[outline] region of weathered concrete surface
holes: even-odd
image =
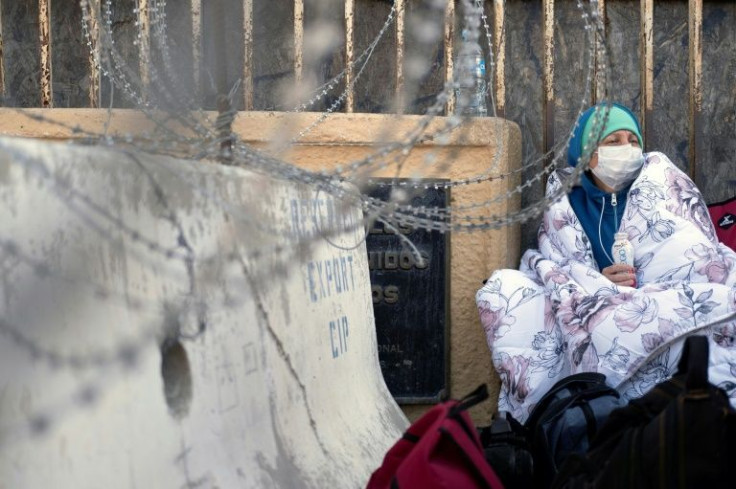
[[[443,137],[436,134],[448,123],[448,118],[435,118],[427,128],[426,134],[430,135],[401,157],[401,165],[389,164],[370,173],[374,177],[389,177],[461,180],[487,175],[506,175],[500,179],[490,179],[477,184],[456,186],[451,189],[450,202],[453,209],[482,204],[465,214],[487,218],[511,215],[519,209],[520,195],[517,191],[502,199],[520,183],[521,137],[518,125],[506,120],[487,117],[468,121]],[[477,290],[493,271],[500,268],[517,268],[520,259],[519,224],[514,224],[498,229],[482,229],[471,232],[453,232],[450,236],[449,286],[450,328],[450,397],[462,397],[482,383],[490,385],[491,399],[471,411],[474,421],[481,425],[490,423],[490,417],[496,406],[499,383],[479,318],[474,298]],[[374,153],[384,144],[403,140],[423,122],[422,116],[389,116],[378,114],[334,114],[308,132],[281,157],[310,170],[333,170]],[[238,114],[232,129],[253,145],[266,149],[276,136],[296,135],[310,127],[320,114],[294,114],[249,112]],[[411,420],[415,419],[431,406],[425,405],[401,405]],[[499,198],[499,202],[489,206],[482,203]]]
[[[359,211],[338,205],[323,192],[318,198],[312,190],[234,168],[110,150],[0,138],[0,472],[0,489],[15,488],[362,487],[407,422],[385,388],[378,365],[366,252],[359,232],[343,231],[327,239],[301,240],[312,245],[294,248],[295,237],[314,237],[328,221],[327,209],[335,211],[342,229],[360,221]]]
[[[452,233],[450,237],[449,289],[450,325],[450,396],[459,397],[471,391],[481,383],[489,384],[490,399],[472,410],[473,419],[480,424],[487,424],[496,405],[499,381],[493,367],[474,300],[475,293],[485,279],[497,268],[517,268],[520,255],[519,226],[513,225],[496,230],[486,229],[473,232]],[[234,120],[233,131],[246,142],[265,151],[271,149],[271,142],[287,140],[309,129],[287,152],[277,155],[304,168],[329,171],[372,154],[389,142],[402,140],[424,120],[419,116],[396,116],[376,114],[332,114],[316,126],[322,115],[317,113],[240,112]],[[497,118],[477,118],[462,125],[444,138],[426,138],[404,155],[400,169],[395,164],[372,172],[373,177],[415,177],[460,180],[484,174],[496,175],[511,172],[519,168],[521,157],[521,135],[517,124]],[[22,113],[0,108],[0,134],[55,139],[74,138],[85,132],[95,133],[108,122],[110,134],[137,136],[149,134],[156,128],[151,121],[137,111],[117,110],[110,112],[90,109],[54,110],[27,109]],[[490,180],[477,184],[453,187],[450,198],[453,207],[477,204],[506,194],[521,182],[518,171],[500,179]],[[488,218],[492,215],[504,216],[519,209],[519,192],[510,199],[476,209],[476,215]],[[414,419],[431,406],[425,405],[402,406],[409,419]],[[435,134],[447,124],[447,118],[435,118],[427,128],[426,135]],[[55,125],[27,117],[46,117],[61,124]],[[211,123],[217,115],[209,113]],[[71,131],[76,126],[80,132]]]

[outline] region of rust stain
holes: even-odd
[[[495,94],[497,114],[499,117],[503,117],[505,112],[505,18],[505,0],[494,0],[494,29],[495,67]]]
[[[346,66],[345,85],[347,92],[345,109],[348,114],[354,112],[354,91],[351,84],[354,76],[353,70],[354,54],[354,0],[345,0],[345,20],[346,42],[345,62]]]
[[[445,80],[447,86],[453,82],[453,68],[454,52],[453,48],[454,28],[455,6],[455,0],[447,0],[445,15],[444,30],[444,44],[445,66]],[[454,90],[451,90],[448,96],[445,109],[447,116],[455,112],[455,102]]]
[[[89,94],[89,108],[100,108],[100,67],[98,63],[101,58],[100,52],[96,58],[95,54],[99,48],[100,42],[100,36],[99,23],[100,17],[99,4],[93,2],[89,6],[89,31],[91,46],[89,46],[89,67],[90,73]]]
[[[554,0],[543,0],[543,43],[544,47],[543,52],[544,56],[543,63],[544,107],[543,111],[544,125],[544,145],[545,153],[549,153],[554,143],[554,111],[555,113],[554,101]],[[546,165],[551,163],[552,159],[552,155],[548,155],[545,161]]]
[[[546,101],[551,103],[554,99],[554,92],[553,88],[554,82],[554,0],[543,0],[543,26],[544,24],[543,39],[544,48],[543,50],[544,60],[543,64],[544,68],[544,92]]]
[[[253,109],[253,18],[253,0],[244,0],[244,53],[243,84],[244,110],[248,111]]]
[[[39,25],[41,68],[41,106],[45,108],[53,108],[52,87],[51,33],[50,26],[50,0],[39,0]]]
[[[703,7],[702,0],[689,0],[688,6],[689,54],[689,160],[688,171],[691,178],[695,181],[697,164],[697,152],[701,145],[701,117],[703,97],[702,90],[702,47]]]
[[[3,43],[2,20],[2,3],[0,0],[0,106],[2,106],[5,94],[5,83],[4,66]]]
[[[297,82],[302,81],[303,69],[303,52],[304,30],[304,5],[303,0],[294,0],[294,64],[295,78]]]
[[[192,0],[191,7],[192,37],[192,54],[193,76],[195,94],[199,97],[201,90],[201,74],[200,70],[201,64],[202,40],[202,0]]]
[[[653,85],[654,70],[653,65],[653,15],[654,11],[653,4],[653,0],[641,0],[641,36],[640,40],[641,46],[641,67],[642,115],[643,134],[646,141],[647,131],[651,130],[652,122],[653,98],[654,94]]]
[[[394,4],[396,9],[396,69],[395,92],[397,113],[404,113],[404,108],[403,92],[404,86],[404,72],[405,28],[405,0],[395,0]]]
[[[139,58],[139,74],[141,82],[141,97],[145,102],[148,98],[147,94],[150,81],[150,76],[148,63],[150,62],[150,35],[149,0],[138,0],[139,44],[138,42]]]
[[[701,111],[702,107],[702,47],[703,7],[702,0],[689,0],[689,67],[692,105],[697,112]]]
[[[605,44],[606,34],[606,11],[605,0],[598,0],[597,9],[597,19],[600,24],[600,29],[595,32],[594,72],[594,77],[592,89],[592,95],[593,103],[596,103],[606,98],[605,91],[605,78],[606,74],[605,67],[602,66],[603,60],[603,52]]]

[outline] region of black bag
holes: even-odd
[[[534,460],[534,488],[548,488],[565,460],[572,454],[584,454],[588,449],[592,440],[611,412],[625,404],[618,392],[606,384],[605,374],[586,372],[571,375],[557,382],[537,403],[525,424]]]
[[[734,482],[730,464],[736,460],[736,413],[724,392],[707,381],[708,343],[706,336],[693,336],[686,339],[677,373],[673,378],[658,385],[641,398],[630,401],[629,405],[613,412],[593,443],[588,453],[581,456],[572,455],[565,464],[554,483],[554,488],[639,488],[682,487],[693,488],[734,487]]]
[[[478,428],[486,459],[501,480],[505,488],[510,489],[531,487],[533,474],[533,458],[529,447],[525,428],[507,412],[500,412],[493,420],[490,426]]]

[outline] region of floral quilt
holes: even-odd
[[[709,380],[726,390],[736,407],[736,252],[718,242],[703,198],[691,180],[662,153],[648,153],[641,172],[629,191],[626,208],[619,231],[626,232],[634,248],[638,288],[615,285],[598,271],[588,238],[565,196],[545,211],[539,233],[539,249],[529,250],[523,255],[519,269],[495,271],[476,295],[476,301],[495,367],[502,381],[498,407],[523,422],[542,395],[560,379],[573,373],[595,371],[606,375],[608,383],[619,390],[625,398],[636,398],[675,373],[685,335],[704,334],[710,339]],[[548,180],[548,195],[558,190],[573,169],[555,171]]]

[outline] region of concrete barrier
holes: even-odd
[[[521,184],[521,134],[518,126],[511,121],[489,117],[471,119],[450,133],[440,134],[449,119],[436,117],[428,125],[420,138],[407,154],[401,153],[400,164],[375,165],[370,174],[377,177],[428,178],[457,180],[472,179],[482,175],[506,175],[502,178],[483,179],[480,183],[453,187],[450,196],[453,209],[499,199],[493,205],[476,207],[474,214],[481,217],[507,216],[520,208],[520,192],[507,194]],[[491,398],[470,411],[477,424],[488,424],[495,408],[500,382],[493,368],[474,300],[475,293],[484,280],[497,268],[517,268],[520,256],[520,232],[518,224],[498,229],[485,229],[462,233],[452,233],[450,237],[449,284],[449,317],[448,332],[450,347],[449,395],[459,398],[482,383],[488,383]],[[294,137],[298,141],[278,156],[307,169],[333,171],[377,152],[388,142],[405,141],[425,122],[424,116],[332,113],[326,118],[317,113],[238,112],[231,128],[242,140],[265,151],[274,150],[273,140],[284,141]],[[98,133],[103,126],[118,137],[147,135],[156,129],[154,123],[139,111],[127,110],[67,109],[0,109],[0,134],[51,139],[79,138],[86,133]],[[415,419],[428,409],[430,405],[402,405],[409,419]],[[172,130],[186,131],[171,121]],[[209,121],[214,122],[217,114],[209,113]]]
[[[385,388],[378,364],[367,260],[357,208],[345,208],[323,192],[235,168],[103,149],[0,138],[0,488],[106,488],[361,487],[408,422]],[[326,239],[318,237],[331,224],[340,231]]]

